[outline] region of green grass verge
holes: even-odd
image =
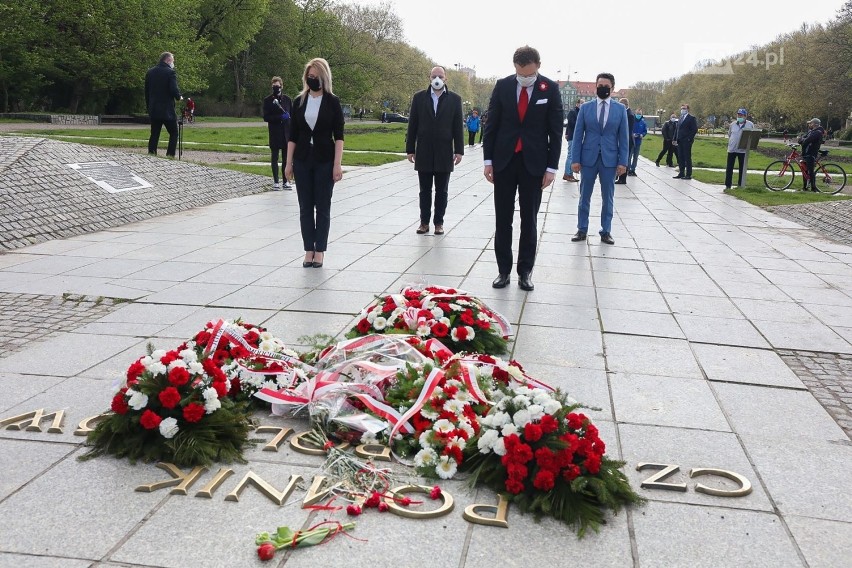
[[[724,192],[755,205],[763,207],[767,206],[800,204],[851,199],[852,196],[844,195],[827,195],[813,192],[789,191],[776,192],[766,189],[763,180],[763,176],[759,174],[747,174],[746,179],[746,185],[742,188],[735,187],[730,190],[724,190]],[[701,170],[693,170],[693,178],[702,182],[722,186],[724,182],[725,172],[720,172]]]

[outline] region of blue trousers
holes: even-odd
[[[601,218],[601,228],[600,233],[610,233],[614,209],[614,184],[616,167],[604,167],[599,154],[595,163],[589,166],[581,164],[580,199],[578,209],[577,229],[587,234],[589,224],[590,204],[596,178],[600,179],[602,201]]]

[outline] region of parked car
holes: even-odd
[[[389,123],[393,122],[409,123],[409,118],[399,113],[387,113],[386,116],[385,121]]]

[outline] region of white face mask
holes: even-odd
[[[442,78],[440,77],[436,77],[431,80],[431,86],[436,90],[442,90],[445,84]]]
[[[686,109],[681,109],[680,114],[681,112],[681,116],[684,116],[688,114],[688,110]]]
[[[678,121],[677,117],[671,117],[670,120],[672,122],[676,122]]]
[[[174,62],[172,62],[168,64],[171,69],[174,69],[175,65],[174,66]]]
[[[518,75],[516,75],[517,80],[521,87],[526,88],[532,86],[535,82],[537,78],[537,74],[532,76],[527,77]]]

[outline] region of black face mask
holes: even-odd
[[[281,86],[276,85],[272,87],[272,90],[273,94],[277,95],[281,93]]]
[[[310,90],[315,92],[321,90],[321,83],[319,78],[307,77],[306,79],[306,83]]]
[[[605,99],[609,97],[612,89],[608,86],[603,85],[599,85],[596,90],[597,96],[602,99]]]

